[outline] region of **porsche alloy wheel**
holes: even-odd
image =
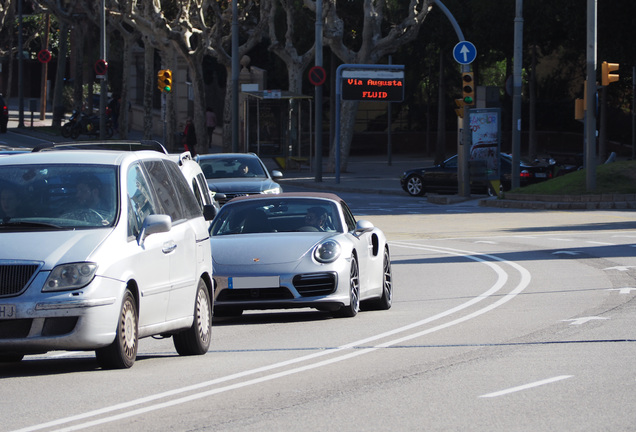
[[[407,192],[412,196],[420,196],[424,194],[423,180],[421,176],[416,175],[412,175],[407,178],[406,183]]]
[[[351,260],[349,284],[349,295],[350,299],[349,304],[342,307],[335,313],[336,316],[341,317],[352,317],[356,316],[360,309],[360,293],[359,270],[356,256],[354,255]]]
[[[391,308],[392,304],[393,289],[390,257],[388,248],[385,247],[383,259],[382,288],[382,296],[378,298],[367,300],[362,304],[363,310],[387,310]]]

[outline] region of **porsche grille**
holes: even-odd
[[[293,285],[301,296],[308,297],[332,294],[336,288],[336,273],[313,273],[311,274],[304,274],[296,275],[293,280]]]

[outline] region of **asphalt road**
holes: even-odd
[[[394,306],[388,311],[363,312],[353,319],[337,319],[313,310],[250,312],[233,319],[215,319],[212,347],[205,357],[178,357],[170,340],[142,339],[137,363],[129,371],[99,371],[92,353],[55,352],[27,358],[18,365],[4,365],[0,370],[0,430],[201,431],[440,430],[526,431],[531,430],[633,430],[635,420],[632,408],[636,403],[636,330],[633,322],[636,311],[636,213],[629,211],[561,212],[484,209],[470,202],[446,206],[434,206],[422,199],[344,193],[355,214],[383,228],[390,242],[395,286]]]

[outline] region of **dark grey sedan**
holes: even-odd
[[[197,155],[197,160],[206,178],[209,189],[217,194],[217,197],[226,197],[217,199],[221,205],[235,197],[259,194],[277,194],[282,192],[281,186],[273,180],[283,177],[280,171],[274,170],[270,173],[257,155],[253,153],[223,153],[219,154]]]

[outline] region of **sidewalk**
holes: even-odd
[[[337,182],[335,173],[328,169],[328,157],[324,156],[321,181],[316,181],[315,169],[307,168],[285,170],[280,182],[284,189],[286,184],[318,191],[361,193],[375,193],[402,196],[407,196],[406,192],[401,188],[399,178],[405,170],[433,165],[433,160],[419,155],[393,155],[390,165],[388,155],[353,156],[349,157],[346,170],[342,171]],[[583,210],[606,209],[636,209],[636,198],[635,194],[604,196],[591,196],[584,200],[569,196],[553,196],[549,198],[507,193],[505,199],[500,199],[474,195],[468,198],[452,195],[439,195],[431,194],[426,197],[428,202],[436,204],[453,204],[469,200],[478,200],[481,206],[498,208],[536,210]],[[8,127],[11,132],[21,133],[52,141],[66,141],[61,136],[39,131],[38,127],[50,126],[52,114],[47,112],[44,120],[39,120],[39,113],[34,113],[32,129],[31,124],[31,114],[26,112],[28,100],[25,104],[24,128],[18,129],[17,104],[9,106],[10,116]],[[262,158],[268,170],[279,169],[273,158]],[[143,138],[140,131],[131,131],[128,139],[137,140]]]

